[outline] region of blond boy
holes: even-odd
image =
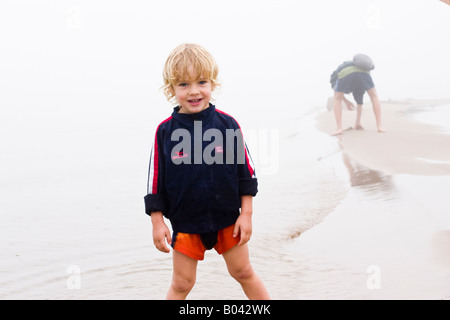
[[[158,250],[166,253],[170,252],[166,242],[173,247],[173,277],[166,299],[185,299],[195,284],[198,260],[203,260],[205,251],[213,248],[224,257],[230,275],[239,282],[248,298],[253,299],[269,299],[268,294],[263,283],[253,270],[249,258],[248,242],[252,233],[252,200],[257,192],[257,181],[249,152],[243,140],[239,125],[231,116],[219,110],[210,102],[212,93],[217,86],[218,68],[212,56],[203,47],[193,44],[182,44],[173,50],[166,62],[163,73],[164,83],[164,92],[169,101],[173,101],[177,104],[171,116],[162,122],[157,128],[150,162],[147,194],[145,198],[146,213],[150,215],[153,226],[153,241]],[[172,226],[173,236],[165,223],[163,217],[169,218]]]

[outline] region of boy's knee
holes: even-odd
[[[195,284],[195,278],[187,278],[178,276],[174,276],[172,280],[172,287],[176,292],[183,293],[188,293],[191,291]]]
[[[239,268],[238,268],[234,270],[229,270],[230,274],[233,278],[239,282],[244,281],[249,279],[253,276],[254,272],[251,266],[247,266]]]

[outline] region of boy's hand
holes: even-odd
[[[151,217],[152,222],[153,226],[153,240],[154,244],[158,250],[167,253],[171,252],[170,251],[166,244],[166,238],[168,244],[171,245],[171,237],[170,230],[164,222],[163,215],[161,212],[152,212]]]
[[[243,195],[245,196],[241,196],[241,213],[236,222],[235,227],[233,233],[233,237],[237,237],[240,233],[240,240],[238,244],[240,247],[246,243],[250,240],[252,233],[252,219],[251,221],[253,211],[252,206],[253,197],[248,195]]]
[[[233,237],[238,237],[236,236],[240,235],[240,240],[238,244],[240,246],[244,245],[246,243],[250,240],[252,233],[252,225],[251,214],[243,213],[241,213],[235,224],[235,227],[233,233]]]

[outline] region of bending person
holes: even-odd
[[[378,132],[385,132],[381,122],[381,105],[369,70],[360,67],[351,62],[347,62],[341,65],[342,67],[334,72],[337,77],[334,87],[334,93],[333,106],[336,120],[337,128],[336,132],[332,135],[339,135],[343,133],[342,122],[342,101],[346,101],[344,94],[352,93],[357,105],[357,112],[355,125],[355,129],[362,130],[361,120],[363,100],[364,93],[367,92],[371,100],[376,121]]]

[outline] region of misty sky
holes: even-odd
[[[216,58],[219,64],[222,87],[217,100],[231,112],[244,108],[272,113],[288,112],[292,108],[308,108],[313,105],[323,105],[332,93],[328,82],[329,76],[336,66],[359,52],[369,54],[374,60],[376,67],[372,74],[381,99],[426,98],[450,98],[450,7],[437,0],[332,0],[312,1],[282,0],[124,1],[41,1],[12,1],[3,0],[0,5],[0,101],[3,111],[12,109],[51,115],[55,110],[71,112],[108,108],[112,112],[123,112],[124,107],[152,108],[158,116],[167,113],[167,103],[159,88],[162,82],[161,73],[166,57],[175,46],[183,42],[196,42],[206,47]]]

